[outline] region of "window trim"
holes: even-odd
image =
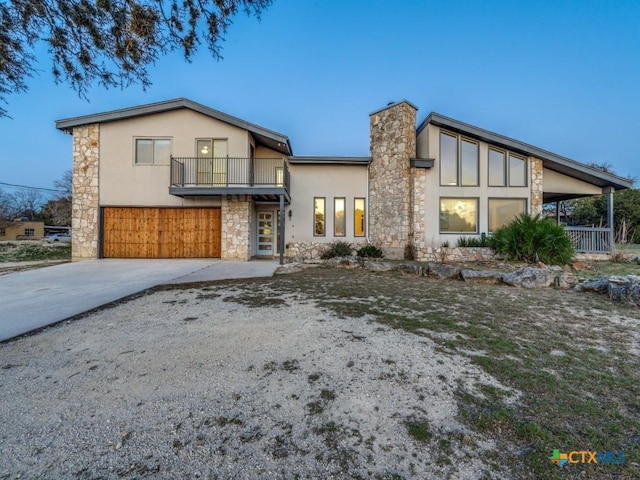
[[[354,237],[361,238],[366,237],[367,226],[366,223],[366,197],[354,197],[353,210],[354,213],[353,218],[354,218],[353,227]],[[363,210],[362,217],[362,234],[357,234],[356,215],[356,203],[358,200],[362,200],[363,207],[362,212]]]
[[[326,217],[327,219],[326,212],[326,197],[313,197],[312,214],[313,221],[312,224],[312,231],[314,237],[326,237]],[[316,234],[316,200],[323,200],[323,222],[324,220],[323,229],[323,234]]]
[[[529,199],[526,197],[487,197],[487,230],[490,234],[496,231],[491,229],[491,211],[490,204],[492,200],[515,200],[524,201],[524,208],[523,213],[528,213],[528,207]]]
[[[467,136],[455,133],[441,128],[439,132],[439,178],[440,186],[445,187],[480,187],[480,177],[481,173],[480,168],[480,141]],[[444,184],[442,178],[442,135],[453,137],[456,141],[456,184]],[[476,175],[476,184],[463,184],[462,179],[463,175],[462,148],[462,142],[467,142],[476,146],[476,156],[475,163],[476,167],[475,171]]]
[[[171,164],[171,158],[173,154],[173,137],[163,136],[133,136],[133,166],[167,166]],[[142,163],[138,162],[138,140],[149,140],[153,142],[153,157],[151,163]],[[166,163],[159,163],[155,162],[155,140],[165,140],[169,141],[169,151],[170,149],[169,161]]]
[[[508,187],[508,151],[495,147],[491,145],[488,145],[487,162],[487,185],[490,187]],[[492,150],[499,153],[503,154],[502,166],[503,176],[503,180],[502,184],[492,184],[490,180],[491,179],[490,160],[490,153]]]
[[[479,226],[480,207],[480,197],[446,196],[440,196],[438,203],[438,214],[439,220],[438,224],[439,230],[439,234],[444,235],[477,235],[479,232]],[[442,231],[440,222],[441,206],[441,200],[476,200],[475,231],[454,231],[456,232],[448,231]]]
[[[528,187],[528,180],[529,176],[527,172],[528,168],[528,157],[518,154],[509,151],[506,160],[508,170],[507,173],[507,183],[509,187],[516,188],[524,188]],[[512,185],[511,180],[511,167],[510,160],[511,156],[521,160],[524,164],[524,183],[521,185]]]
[[[334,222],[333,229],[334,237],[346,237],[347,232],[346,231],[346,197],[334,197],[333,213],[333,217]],[[343,207],[342,208],[343,215],[342,222],[343,234],[341,235],[337,233],[338,220],[337,217],[337,200],[342,200]]]

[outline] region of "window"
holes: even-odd
[[[35,229],[33,228],[25,228],[24,231],[24,235],[30,237],[36,236],[35,235]]]
[[[477,233],[478,217],[478,198],[440,198],[440,233]]]
[[[456,135],[444,132],[440,132],[440,173],[441,185],[446,186],[479,186],[479,146],[477,142],[464,138],[460,138]]]
[[[4,236],[6,235],[6,231],[5,228],[0,228],[0,236]]]
[[[315,197],[314,200],[314,236],[325,236],[325,198]]]
[[[525,187],[527,184],[526,165],[527,163],[525,158],[509,153],[509,186],[514,187]]]
[[[334,236],[345,236],[346,234],[345,202],[345,198],[334,197]]]
[[[365,198],[354,198],[354,236],[359,237],[365,237]]]
[[[211,185],[227,185],[227,158],[228,152],[226,139],[196,139],[197,171],[197,183]]]
[[[488,217],[489,221],[489,232],[493,232],[499,228],[508,224],[517,216],[525,212],[526,210],[526,199],[509,199],[504,198],[500,199],[488,199],[489,213]]]
[[[490,148],[489,151],[488,161],[489,177],[489,186],[506,186],[505,152]]]
[[[144,164],[169,164],[171,155],[171,139],[135,139],[135,163],[143,165]]]

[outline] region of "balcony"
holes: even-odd
[[[214,158],[171,157],[171,168],[169,193],[180,197],[195,196],[243,195],[250,195],[262,200],[278,200],[280,195],[284,195],[288,204],[289,200],[290,175],[286,161],[282,158],[236,158],[232,157]]]

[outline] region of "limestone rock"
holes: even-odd
[[[581,283],[576,286],[576,290],[597,292],[598,293],[606,293],[608,290],[608,277],[598,277],[595,279],[591,280]]]
[[[555,285],[559,288],[564,289],[570,289],[575,287],[579,283],[579,279],[574,275],[569,272],[563,271],[560,275],[556,277],[555,281]]]
[[[460,279],[460,268],[447,264],[430,262],[428,265],[428,271],[427,275],[434,278],[443,279]]]
[[[502,273],[498,272],[490,271],[478,271],[466,269],[462,269],[461,272],[462,279],[466,282],[480,283],[493,284],[498,284],[503,283],[502,277]]]
[[[546,268],[523,267],[511,273],[507,273],[502,275],[503,282],[510,285],[526,288],[538,288],[549,287],[554,283],[555,277],[554,272]]]
[[[367,269],[371,271],[381,272],[386,271],[390,271],[394,269],[394,265],[389,262],[381,261],[365,260],[363,266]]]
[[[394,270],[403,273],[411,274],[416,275],[422,275],[423,271],[422,267],[420,265],[412,264],[399,264],[394,267]]]
[[[345,268],[356,268],[360,267],[360,262],[358,258],[353,256],[347,257],[336,257],[326,260],[325,265],[332,267]]]

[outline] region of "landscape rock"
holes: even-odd
[[[610,299],[637,306],[640,306],[640,277],[632,275],[626,276],[612,276],[608,278],[608,283],[607,294]]]
[[[524,267],[517,270],[515,272],[503,274],[502,277],[503,282],[510,285],[526,288],[538,288],[549,287],[554,283],[555,277],[554,272],[549,269],[545,268]]]
[[[579,279],[574,275],[568,272],[564,271],[560,275],[555,278],[555,284],[558,288],[565,289],[570,289],[575,287],[579,283]]]
[[[345,268],[356,268],[360,267],[360,261],[358,257],[352,256],[347,257],[336,257],[326,260],[325,265],[332,267]]]
[[[389,262],[381,261],[365,260],[363,266],[367,269],[371,271],[381,272],[385,271],[389,271],[393,270],[394,266],[393,264]]]
[[[440,263],[428,262],[428,272],[425,273],[431,277],[441,279],[460,279],[460,268],[450,265]]]
[[[394,267],[394,270],[403,273],[418,275],[418,276],[423,274],[423,269],[421,266],[414,264],[399,264]]]
[[[466,282],[482,283],[489,284],[498,284],[503,283],[502,277],[502,273],[493,271],[479,271],[466,269],[462,269],[461,272],[462,279]]]
[[[581,283],[576,286],[576,290],[584,291],[588,291],[600,293],[607,293],[608,289],[608,278],[603,276]]]

